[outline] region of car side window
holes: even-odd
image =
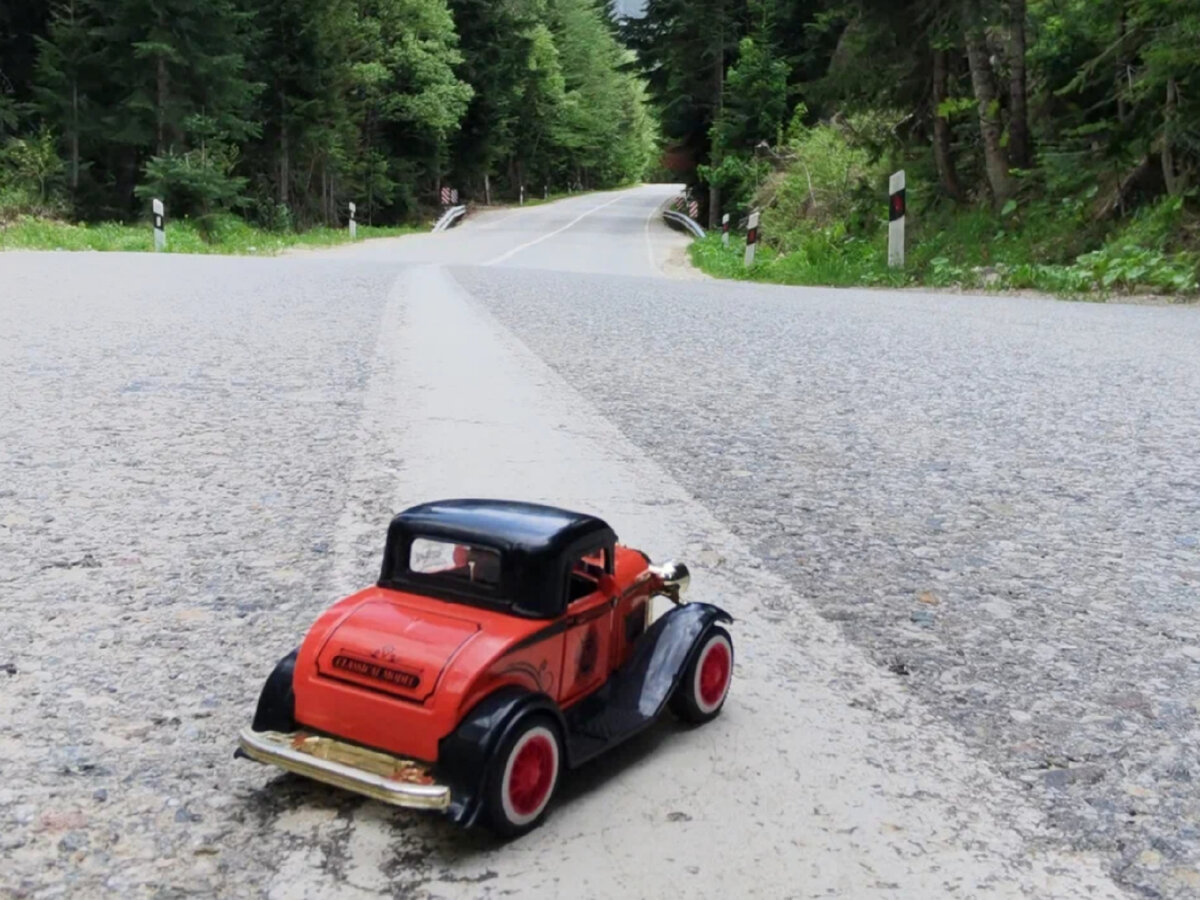
[[[599,579],[608,569],[607,548],[599,548],[584,554],[575,560],[570,569],[568,591],[568,602],[573,602],[592,593],[598,589]]]

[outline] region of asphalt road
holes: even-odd
[[[253,897],[1194,897],[1200,895],[1200,625],[1200,310],[882,292],[801,290],[710,282],[685,269],[682,239],[653,216],[670,190],[652,187],[479,216],[454,231],[269,260],[93,254],[0,254],[0,860],[0,897]],[[232,743],[268,670],[330,601],[374,579],[386,521],[400,507],[437,496],[476,494],[546,500],[602,513],[630,544],[693,562],[695,597],[721,603],[735,614],[736,686],[722,717],[697,731],[668,723],[569,778],[544,828],[510,845],[232,759]]]

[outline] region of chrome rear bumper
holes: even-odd
[[[444,811],[449,807],[451,798],[450,787],[435,783],[427,765],[325,736],[303,731],[285,733],[265,731],[257,732],[247,728],[239,734],[239,747],[245,755],[256,761],[276,766],[288,771],[396,806]]]

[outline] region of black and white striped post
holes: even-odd
[[[152,206],[154,245],[156,251],[162,251],[166,249],[165,226],[165,218],[163,202],[159,199],[152,199]]]
[[[753,265],[759,234],[758,234],[760,215],[757,210],[749,216],[746,239],[746,247],[744,261],[744,265],[748,268]]]
[[[722,242],[724,247],[728,249],[729,243],[730,214],[726,213],[722,216]]]
[[[451,189],[447,186],[443,186],[440,190],[440,197],[441,205],[445,207],[450,205],[450,193]]]
[[[889,229],[889,242],[888,257],[889,267],[901,268],[905,265],[906,193],[906,172],[902,170],[891,176],[890,182]]]
[[[348,225],[350,238],[352,240],[356,239],[356,204],[353,202],[349,202],[349,221]]]

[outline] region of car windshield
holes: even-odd
[[[465,586],[493,590],[500,584],[500,556],[498,552],[490,548],[427,538],[415,538],[411,544],[409,568],[412,573],[436,581],[443,582],[446,586],[461,588]]]

